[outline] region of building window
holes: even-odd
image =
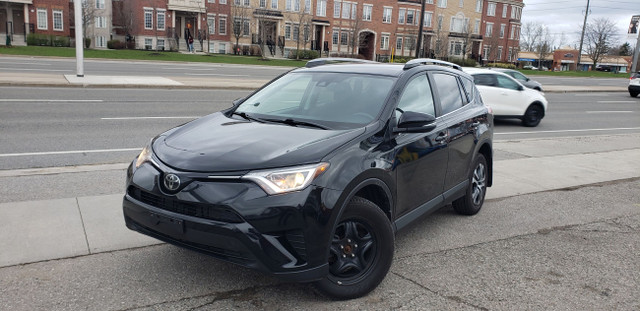
[[[443,15],[439,15],[438,17],[437,24],[437,29],[440,30],[442,29],[443,23]]]
[[[447,8],[447,0],[438,0],[438,7],[443,8]]]
[[[499,38],[504,38],[504,37],[506,26],[505,24],[501,24],[500,29],[500,34]]]
[[[486,30],[485,35],[486,37],[490,37],[492,36],[493,28],[493,23],[486,23]]]
[[[490,46],[485,46],[483,50],[482,60],[483,58],[483,60],[487,60],[488,59],[489,49],[490,51]]]
[[[336,30],[334,30],[332,36],[332,44],[335,45],[333,46],[338,45],[339,32]]]
[[[250,6],[250,0],[244,0],[244,6]]]
[[[285,27],[285,31],[284,35],[286,40],[291,40],[291,24],[286,24]]]
[[[351,8],[351,19],[356,19],[357,5],[356,3],[352,3]]]
[[[388,34],[382,34],[381,37],[381,50],[388,50],[389,48],[389,39],[390,35]]]
[[[515,27],[516,27],[515,25],[511,25],[511,29],[509,39],[514,39]]]
[[[157,42],[157,46],[156,44],[157,50],[164,50],[165,48],[165,40],[163,39],[158,39]]]
[[[483,0],[476,0],[476,6],[475,11],[478,13],[482,13],[482,6]]]
[[[223,54],[227,53],[226,52],[226,43],[219,43],[218,48],[218,53]]]
[[[278,9],[278,1],[276,0],[271,0],[271,9]]]
[[[153,13],[153,9],[144,9],[144,21],[145,29],[153,29],[153,16],[152,18]]]
[[[514,48],[510,47],[508,49],[508,62],[512,62],[513,49]]]
[[[334,13],[333,17],[336,18],[340,18],[341,6],[341,2],[339,1],[334,1]]]
[[[164,30],[165,28],[165,10],[158,10],[157,15],[157,29],[160,30]]]
[[[461,14],[451,18],[451,22],[450,29],[451,32],[463,33],[467,33],[468,19],[464,18],[465,17]]]
[[[432,25],[432,19],[433,13],[431,12],[424,12],[424,16],[423,25],[425,27],[431,27]]]
[[[459,7],[462,8],[464,7],[464,0],[460,0],[459,3]]]
[[[507,4],[503,4],[502,18],[506,18],[507,16],[507,12],[508,6]]]
[[[37,28],[40,30],[47,30],[48,28],[47,24],[48,20],[47,13],[46,9],[37,9]]]
[[[153,39],[151,38],[145,38],[144,42],[145,44],[145,48],[146,50],[150,50],[154,47],[152,45],[153,43]]]
[[[225,17],[219,17],[219,23],[218,28],[219,34],[224,35],[226,34],[226,24],[227,18]]]
[[[295,24],[294,24],[292,28],[292,34],[293,38],[291,38],[295,41],[299,41],[300,37],[300,30],[299,25]]]
[[[383,23],[391,23],[392,19],[392,8],[390,7],[384,7],[383,12]]]
[[[475,21],[473,33],[475,34],[479,34],[480,29],[480,25],[481,21],[480,19],[476,19]]]
[[[222,4],[227,4],[227,0],[219,0],[219,3]]]
[[[496,3],[492,2],[489,2],[488,4],[487,11],[487,15],[490,16],[495,16],[496,8]]]
[[[502,60],[503,48],[504,47],[500,46],[498,47],[497,56],[497,60]]]
[[[317,5],[316,15],[319,16],[324,17],[326,16],[326,12],[327,0],[318,0]],[[273,0],[276,1],[278,0]]]
[[[294,0],[294,6],[293,10],[296,12],[300,12],[300,1],[302,0]]]
[[[451,41],[450,44],[450,49],[449,51],[450,55],[458,56],[462,56],[463,52],[462,51],[462,42],[458,41]]]
[[[249,36],[250,34],[250,20],[248,19],[243,19],[243,36]]]
[[[399,24],[404,24],[405,22],[406,9],[404,8],[399,8],[398,23]]]
[[[399,36],[398,35],[396,42],[396,51],[398,51],[402,50],[403,38]]]
[[[266,0],[260,0],[259,3],[260,8],[265,8],[266,6]]]
[[[363,7],[363,14],[362,19],[365,21],[371,21],[372,9],[372,5],[365,4]]]
[[[99,9],[104,9],[105,7],[105,0],[96,0],[96,8]]]
[[[348,43],[348,32],[346,31],[341,31],[340,36],[340,44],[343,45],[347,45]]]
[[[310,10],[312,5],[311,0],[305,0],[305,4],[304,11],[306,13],[310,13]]]
[[[104,16],[96,16],[95,19],[95,28],[106,28],[106,17]]]
[[[60,31],[64,30],[63,29],[63,12],[60,10],[53,10],[53,30]]]
[[[408,10],[407,12],[407,16],[406,21],[408,25],[414,25],[415,23],[415,10]]]
[[[211,34],[215,34],[215,30],[216,26],[215,21],[215,15],[208,15],[207,18],[208,33]]]
[[[342,7],[342,18],[344,19],[348,19],[350,18],[351,8],[351,3],[345,2],[343,2]]]
[[[215,3],[215,0],[207,0],[208,3]]]
[[[95,39],[95,47],[103,48],[106,47],[106,40],[104,36],[96,36]]]

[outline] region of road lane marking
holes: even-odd
[[[636,101],[597,101],[597,103],[636,103]]]
[[[104,100],[100,100],[96,99],[97,100],[87,99],[73,100],[69,99],[67,100],[63,99],[59,100],[53,99],[0,99],[0,102],[104,102]]]
[[[7,157],[13,157],[34,156],[62,155],[78,154],[91,153],[101,153],[120,152],[124,152],[139,151],[143,148],[122,148],[120,149],[106,149],[84,150],[58,151],[42,152],[13,153],[0,154],[0,158]]]
[[[0,62],[0,64],[4,64],[19,65],[32,65],[37,64],[33,62],[27,62],[23,63],[17,62]],[[51,66],[51,64],[43,63],[37,63],[38,67],[39,66]]]
[[[596,114],[599,113],[634,113],[634,111],[586,111],[586,113]]]
[[[71,72],[74,70],[65,70],[59,69],[61,70],[55,69],[50,69],[32,68],[2,68],[5,70],[27,71],[39,71],[58,72]]]
[[[628,130],[640,130],[640,127],[636,127],[634,128],[620,128],[598,129],[590,129],[568,130],[562,130],[544,131],[540,131],[518,132],[512,132],[498,133],[494,133],[494,135],[506,135],[525,134],[529,134],[550,133],[558,133],[579,132],[604,131]]]
[[[116,163],[112,164],[84,165],[71,166],[36,168],[22,169],[4,170],[0,170],[0,178],[29,176],[42,175],[47,175],[71,173],[94,172],[101,171],[122,170],[126,170],[129,164],[130,163]]]
[[[175,117],[111,117],[101,118],[101,120],[132,120],[151,119],[195,119],[200,117],[198,116],[177,116]]]
[[[187,73],[184,75],[191,76],[214,76],[233,77],[249,77],[249,75],[238,75],[220,74],[216,74],[210,73],[212,74],[206,73],[199,74],[195,73],[193,74],[191,73]]]

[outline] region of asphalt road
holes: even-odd
[[[0,309],[7,310],[350,310],[640,310],[640,216],[640,181],[633,180],[567,190],[546,192],[488,201],[478,215],[471,217],[455,215],[451,208],[445,208],[399,233],[396,238],[396,250],[391,270],[381,285],[366,297],[348,301],[333,301],[316,293],[311,285],[283,283],[279,280],[167,244],[50,261],[0,268]]]
[[[204,63],[168,62],[105,60],[84,59],[84,73],[88,75],[121,76],[161,76],[172,77],[181,76],[204,77],[224,77],[236,79],[250,78],[255,79],[271,79],[293,68],[286,67],[266,66],[251,66],[227,64]],[[0,71],[23,73],[76,74],[76,58],[50,58],[28,57],[0,57]]]
[[[161,89],[139,89],[43,88],[0,87],[0,160],[0,170],[128,162],[154,136],[166,130],[201,116],[230,107],[232,100],[248,95],[248,91]],[[495,139],[516,139],[604,134],[616,134],[640,131],[640,99],[630,97],[625,93],[546,93],[550,103],[547,115],[537,128],[523,128],[518,120],[496,121]]]

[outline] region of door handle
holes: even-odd
[[[473,128],[477,128],[481,123],[479,122],[474,122],[469,125]]]

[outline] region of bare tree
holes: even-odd
[[[82,0],[81,6],[82,8],[83,39],[86,41],[89,26],[93,24],[97,15],[97,10],[95,0]],[[86,46],[87,49],[90,46]]]
[[[532,22],[527,22],[522,25],[520,36],[520,46],[521,50],[531,52],[535,51],[535,46],[538,42],[540,38],[541,34],[542,26],[540,23]]]
[[[303,42],[306,50],[306,41],[304,37],[304,32],[306,27],[310,28],[312,15],[310,13],[311,7],[307,7],[307,1],[303,0],[293,0],[299,9],[295,15],[294,23],[298,25],[293,25],[294,29],[297,27],[298,31],[294,31],[294,35],[292,39],[296,41],[296,59],[300,59],[299,58],[300,43]],[[304,3],[301,6],[300,2]],[[307,35],[311,35],[308,32]]]
[[[114,28],[118,28],[125,37],[125,45],[128,49],[130,47],[129,40],[131,40],[130,34],[133,32],[136,21],[135,18],[133,6],[131,1],[123,1],[113,1]]]
[[[592,68],[595,69],[598,62],[600,62],[603,58],[608,53],[610,48],[614,45],[617,39],[616,34],[618,30],[614,22],[606,18],[597,18],[587,24],[585,32],[586,53],[593,60]]]
[[[362,15],[357,14],[351,17],[352,18],[350,22],[349,35],[348,46],[350,50],[351,57],[354,57],[356,53],[359,46],[360,40],[360,32],[363,27]]]
[[[448,33],[443,30],[443,22],[440,14],[437,18],[436,26],[434,32],[433,41],[434,39],[434,47],[433,49],[436,58],[444,59],[448,54]]]
[[[485,39],[483,42],[484,47],[486,52],[484,56],[487,61],[490,62],[495,62],[497,61],[499,57],[498,56],[499,46],[501,42],[499,36],[494,33],[493,33],[491,37],[485,37]]]
[[[539,38],[537,42],[534,46],[534,50],[539,57],[538,70],[543,70],[542,61],[549,55],[553,52],[554,38],[549,31],[549,29],[541,25],[540,24],[539,31]]]
[[[470,20],[466,20],[461,33],[462,37],[462,58],[463,64],[465,60],[467,55],[471,53],[473,46],[473,40],[474,38]]]
[[[233,0],[231,5],[232,23],[232,34],[235,39],[235,43],[234,54],[238,54],[239,44],[239,39],[244,36],[249,35],[246,28],[250,28],[250,20],[252,9],[250,5],[248,0]],[[249,27],[244,26],[247,23],[249,23]]]

